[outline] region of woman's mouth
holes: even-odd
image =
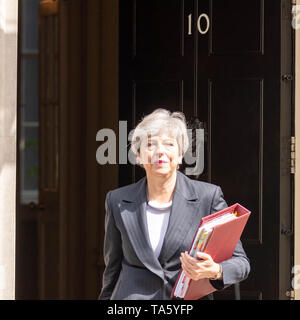
[[[157,160],[159,161],[155,161],[154,164],[164,164],[169,162],[162,160]]]

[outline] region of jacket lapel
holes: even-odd
[[[133,247],[138,257],[143,264],[151,271],[156,274],[164,280],[164,275],[163,270],[159,262],[152,249],[149,238],[146,217],[146,205],[147,201],[146,190],[146,180],[145,178],[140,181],[140,187],[134,195],[136,197],[129,199],[123,200],[123,207],[121,211],[121,215],[130,240]]]
[[[183,242],[190,229],[199,224],[199,214],[198,216],[199,206],[198,197],[194,190],[192,185],[187,177],[183,176],[183,174],[177,171],[177,179],[173,199],[169,222],[162,248],[159,258],[160,264],[166,261],[174,255]]]

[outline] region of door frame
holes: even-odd
[[[295,83],[295,89],[294,93],[295,103],[294,102],[295,110],[294,118],[295,122],[295,148],[296,152],[295,159],[294,190],[294,265],[300,267],[300,170],[299,172],[300,164],[300,159],[298,156],[300,148],[300,114],[299,110],[300,106],[300,29],[296,29],[294,38],[295,44],[295,63],[294,67]],[[300,285],[299,288],[294,287],[295,293],[295,299],[300,301]],[[300,5],[300,0],[297,0],[295,4]],[[298,283],[299,286],[299,280]]]

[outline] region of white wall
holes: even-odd
[[[17,34],[18,12],[18,0],[0,0],[0,300],[11,299],[15,299],[15,207],[16,173],[16,121],[17,99]]]

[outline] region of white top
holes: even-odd
[[[170,212],[172,204],[172,201],[162,204],[155,201],[148,201],[146,212],[148,231],[150,242],[155,255],[158,257],[162,248],[163,243],[167,228],[169,220]]]

